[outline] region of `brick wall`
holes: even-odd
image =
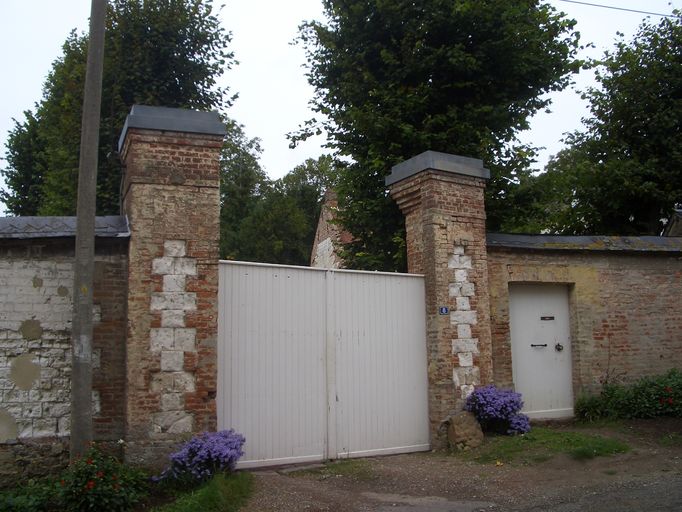
[[[3,240],[0,250],[0,444],[0,482],[42,473],[57,465],[64,463],[67,457],[70,413],[71,343],[73,268],[73,239],[32,239],[28,240]],[[126,256],[127,240],[107,240],[99,239],[97,243],[94,288],[95,321],[93,347],[94,365],[93,377],[94,431],[96,440],[114,440],[122,437],[124,430],[125,334]]]
[[[682,367],[682,259],[676,254],[650,252],[646,253],[583,251],[515,250],[489,247],[488,252],[494,379],[496,385],[509,386],[513,384],[509,322],[509,282],[568,284],[572,345],[574,397],[583,391],[594,392],[600,390],[600,382],[606,375],[628,381]]]

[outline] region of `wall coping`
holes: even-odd
[[[45,217],[29,216],[21,217],[0,217],[0,239],[23,239],[69,237],[75,237],[76,233],[77,217],[73,216],[49,216]],[[102,238],[130,238],[130,233],[127,216],[97,216],[95,220],[95,236]]]
[[[225,127],[217,111],[203,112],[185,109],[139,105],[133,105],[123,127],[119,140],[118,148],[120,153],[129,129],[136,128],[153,130],[203,134],[224,136],[227,132]]]
[[[499,248],[549,250],[599,251],[654,252],[677,253],[682,252],[682,237],[636,236],[576,236],[554,235],[530,235],[487,233],[487,248]]]
[[[439,152],[429,150],[396,165],[392,167],[390,175],[386,177],[385,182],[387,187],[426,170],[432,170],[461,175],[485,179],[490,179],[490,171],[483,167],[482,160]]]

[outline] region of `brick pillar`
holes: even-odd
[[[438,428],[446,417],[462,407],[463,401],[477,384],[490,382],[492,378],[491,347],[486,249],[484,190],[489,173],[480,160],[427,151],[394,167],[386,180],[392,196],[406,217],[406,237],[409,273],[425,274],[429,392],[429,413],[434,445],[439,445]]]
[[[163,464],[168,462],[162,457],[189,433],[216,429],[216,366],[219,217],[219,154],[226,129],[216,113],[135,105],[127,119],[119,144],[121,157],[125,170],[122,191],[122,206],[130,225],[127,321],[126,458],[130,461],[148,464]]]

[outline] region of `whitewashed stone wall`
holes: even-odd
[[[459,359],[453,370],[453,380],[456,387],[460,389],[462,398],[468,397],[474,390],[474,386],[480,383],[480,371],[477,365],[474,365],[474,357],[479,355],[479,340],[472,337],[472,326],[477,324],[477,310],[472,309],[471,298],[475,296],[475,284],[469,280],[469,272],[472,268],[472,256],[465,255],[465,246],[455,246],[453,252],[448,262],[448,267],[454,270],[455,281],[449,285],[449,296],[455,298],[456,309],[450,312],[450,323],[457,328],[457,339],[452,340],[452,353]]]
[[[154,433],[175,433],[192,432],[193,416],[185,410],[184,393],[195,391],[195,374],[184,370],[185,353],[196,353],[196,329],[186,327],[185,312],[196,310],[196,293],[186,291],[186,281],[188,276],[196,276],[197,272],[196,258],[186,257],[186,241],[170,240],[164,243],[164,257],[154,259],[152,263],[152,273],[162,276],[163,283],[162,292],[153,293],[151,299],[151,311],[161,311],[161,328],[151,328],[150,337],[151,351],[160,355],[160,371],[152,376],[152,390],[160,394],[161,412],[153,414],[152,427]]]
[[[70,337],[72,316],[71,289],[73,285],[73,264],[71,258],[39,259],[35,258],[0,258],[0,443],[13,439],[64,436],[69,434],[70,409],[71,343]],[[99,396],[94,392],[95,413],[99,412]],[[99,365],[99,353],[94,353],[94,365]],[[95,321],[99,316],[99,308],[95,308]]]

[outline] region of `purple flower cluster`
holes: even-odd
[[[186,443],[176,452],[170,455],[171,465],[157,480],[175,480],[201,482],[209,479],[217,472],[233,470],[238,460],[244,453],[242,449],[245,442],[245,437],[231,429],[217,432],[205,432],[194,437]]]
[[[523,405],[520,394],[508,389],[498,389],[493,384],[476,389],[468,398],[465,405],[466,410],[474,413],[483,430],[509,434],[525,433],[530,431],[530,424],[527,416],[519,412]]]

